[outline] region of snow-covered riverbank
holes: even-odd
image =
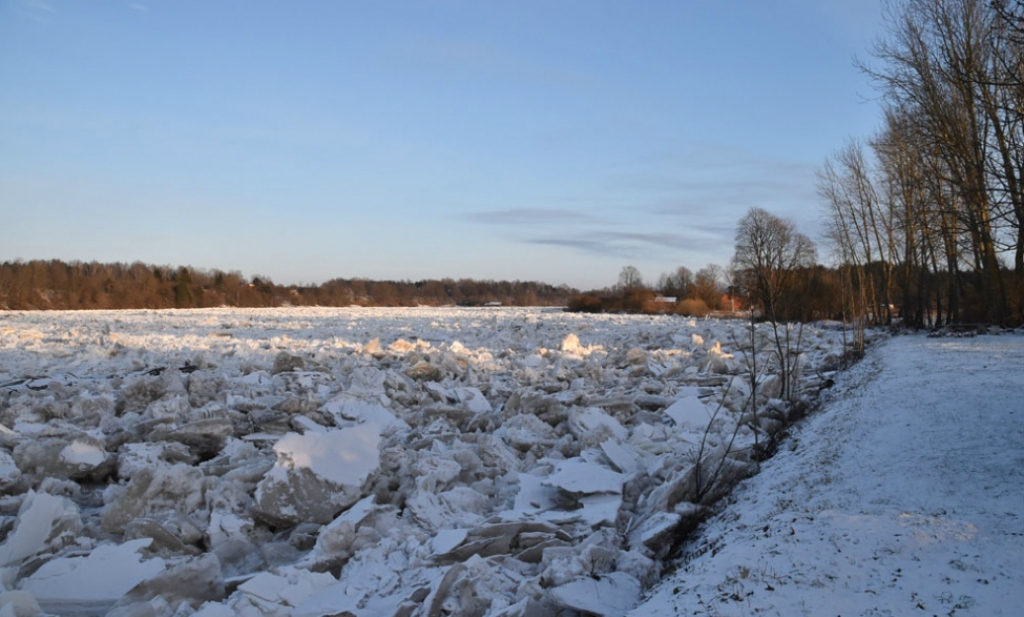
[[[930,339],[923,336],[895,337],[872,349],[864,361],[844,376],[835,401],[800,427],[778,455],[763,465],[761,474],[740,484],[728,506],[702,528],[679,572],[665,580],[649,599],[629,614],[639,617],[665,617],[678,615],[879,616],[916,615],[1019,616],[1024,608],[1024,338],[1018,334],[959,339]]]

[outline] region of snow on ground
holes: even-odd
[[[914,336],[892,338],[870,351],[865,360],[845,376],[836,400],[802,426],[775,457],[763,465],[761,473],[738,486],[728,506],[704,525],[678,572],[668,578],[630,615],[649,617],[684,615],[875,616],[918,615],[1021,615],[1024,610],[1024,336],[1006,335],[959,339],[936,339]]]
[[[713,493],[718,479],[740,477],[755,469],[754,449],[784,424],[788,411],[778,398],[781,382],[771,361],[765,327],[751,341],[747,323],[670,316],[573,315],[550,309],[324,309],[0,313],[0,614],[299,615],[525,617],[538,615],[621,617],[663,576],[664,560],[676,528],[699,512],[703,494]],[[799,366],[799,393],[813,401],[834,376],[843,351],[840,331],[829,325],[804,328]],[[857,539],[868,519],[846,516],[838,506],[818,504],[817,523]],[[908,509],[925,518],[893,518],[905,536],[960,521],[933,508]],[[845,447],[865,447],[869,428],[848,414],[828,427],[849,427],[830,439]],[[901,342],[886,347],[893,359],[876,356],[879,384],[902,363],[931,363],[926,353],[900,360]],[[749,358],[758,349],[757,416],[750,414]],[[994,373],[947,372],[936,388]],[[856,482],[870,482],[870,468],[885,457],[863,457]],[[827,477],[819,457],[799,472]],[[798,501],[800,482],[792,471],[788,497]],[[957,556],[966,572],[987,560]],[[1005,589],[1003,579],[987,572],[991,590]],[[672,606],[660,591],[651,610]],[[795,453],[811,450],[809,431]],[[833,533],[814,542],[831,550]],[[821,578],[774,573],[828,585]],[[957,478],[960,466],[943,470],[944,477]],[[988,458],[971,459],[974,465],[990,465]]]

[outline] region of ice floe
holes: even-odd
[[[762,414],[751,414],[744,346],[749,323],[626,315],[575,315],[547,309],[224,309],[177,311],[12,313],[4,316],[0,355],[0,610],[10,614],[97,612],[118,616],[321,615],[531,617],[556,613],[613,617],[625,614],[656,580],[677,528],[700,512],[708,483],[749,470],[754,448],[785,422],[786,405],[771,404],[773,359],[759,358]],[[841,334],[808,326],[797,391],[811,396],[841,352]]]

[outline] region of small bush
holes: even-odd
[[[573,312],[600,313],[604,308],[601,298],[593,294],[581,294],[571,298],[567,305],[567,310]]]
[[[649,313],[654,312],[654,299],[656,295],[653,291],[642,288],[633,288],[625,291],[622,297],[622,310],[629,312]]]
[[[706,316],[711,311],[703,300],[697,299],[689,298],[684,300],[677,305],[677,312],[682,315],[698,317]]]

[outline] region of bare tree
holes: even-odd
[[[643,279],[639,270],[635,267],[631,265],[624,266],[619,274],[618,283],[618,287],[622,290],[630,290],[644,287]]]
[[[813,242],[805,235],[797,231],[793,222],[774,215],[761,208],[753,207],[739,222],[735,238],[734,266],[742,281],[752,305],[756,304],[760,307],[765,318],[775,323],[788,317],[794,281],[798,269],[813,266],[816,259],[816,250]]]
[[[690,296],[693,280],[693,274],[689,269],[684,266],[680,266],[674,272],[667,274],[662,274],[659,280],[658,289],[662,295],[676,297],[681,299]]]
[[[1024,13],[1021,3],[1002,0],[905,0],[887,5],[888,37],[877,44],[873,52],[880,66],[862,66],[875,79],[890,105],[914,123],[917,146],[942,163],[931,168],[940,181],[938,193],[954,207],[955,223],[968,250],[963,254],[977,274],[986,306],[985,315],[990,322],[1001,322],[1008,312],[1006,279],[1001,275],[1000,252],[1013,252],[1018,298],[1018,318],[1024,317],[1024,198],[1021,173],[1024,168],[1024,126],[1021,109],[1024,104],[1024,48],[1019,34]]]
[[[765,318],[771,323],[783,397],[791,400],[796,393],[795,384],[802,339],[802,327],[796,329],[788,324],[780,324],[784,320],[788,321],[795,313],[797,299],[796,288],[798,270],[811,268],[816,260],[816,251],[813,242],[805,235],[797,231],[794,223],[756,207],[751,209],[740,221],[737,228],[734,267],[747,291],[753,317],[753,306],[759,305]]]
[[[704,302],[711,310],[720,310],[722,307],[722,303],[724,271],[722,267],[713,263],[707,265],[696,273],[692,287],[692,296]]]

